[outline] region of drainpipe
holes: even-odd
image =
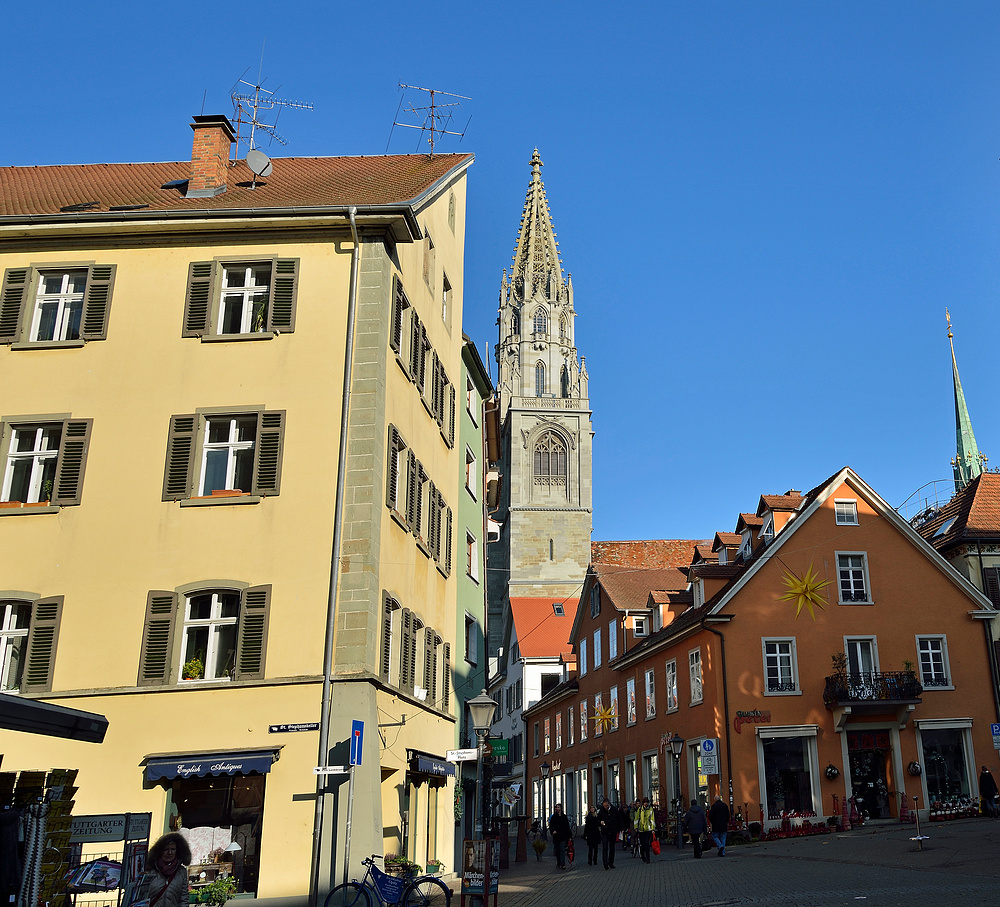
[[[351,206],[348,211],[353,241],[349,290],[341,420],[333,537],[324,648],[322,700],[319,739],[318,767],[326,767],[329,763],[329,726],[332,709],[332,679],[336,610],[340,573],[339,564],[342,540],[343,507],[345,488],[353,354],[360,247],[356,223],[357,207]],[[327,781],[329,775],[317,775],[309,906],[315,907],[318,901],[322,835]]]
[[[716,635],[720,639],[722,667],[724,702],[726,756],[728,784],[728,796],[730,809],[733,810],[733,796],[732,763],[730,739],[730,715],[728,691],[727,663],[724,634],[703,622],[703,628]]]
[[[994,644],[992,629],[992,621],[984,620],[983,622],[988,650],[987,654],[990,667],[992,684],[991,684],[997,721],[1000,722],[1000,666],[998,666],[996,648]],[[977,540],[977,553],[982,590],[985,594],[985,571],[980,544]]]

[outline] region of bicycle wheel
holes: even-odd
[[[421,876],[413,880],[405,889],[400,904],[404,907],[449,907],[452,892],[446,885],[437,878],[432,876]]]
[[[329,892],[324,903],[324,907],[371,907],[371,900],[369,892],[360,884],[354,880],[344,884],[338,885]]]

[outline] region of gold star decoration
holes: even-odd
[[[616,716],[616,710],[612,707],[602,707],[596,711],[593,719],[595,723],[595,729],[599,728],[603,732],[608,731],[614,723]]]
[[[793,602],[796,606],[795,616],[796,620],[805,606],[815,622],[815,606],[825,611],[825,598],[821,592],[830,584],[830,580],[820,580],[811,562],[808,569],[801,579],[786,569],[784,580],[787,591],[779,600]]]

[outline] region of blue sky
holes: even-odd
[[[1000,428],[991,398],[998,344],[996,297],[1000,288],[1000,3],[822,2],[399,4],[262,3],[248,0],[228,8],[195,3],[40,2],[7,9],[3,71],[7,104],[0,165],[188,159],[192,113],[231,113],[230,89],[245,70],[256,76],[263,46],[265,86],[315,105],[314,112],[287,111],[278,124],[289,145],[264,148],[273,155],[384,154],[402,81],[469,95],[467,137],[438,146],[477,155],[470,174],[464,330],[492,354],[500,277],[510,258],[536,144],[566,269],[574,274],[578,349],[587,359],[594,416],[594,539],[703,537],[734,528],[738,511],[754,509],[759,494],[810,488],[846,463],[896,507],[930,480],[949,478],[955,440],[945,306],[951,309],[962,378],[980,448],[1000,464]],[[390,152],[417,150],[417,132],[396,130]]]

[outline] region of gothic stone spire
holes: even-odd
[[[950,315],[946,308],[946,316],[948,323],[948,336],[951,348],[956,425],[957,451],[952,463],[956,493],[960,491],[970,482],[982,473],[983,465],[986,459],[978,449],[960,379],[955,355]]]
[[[552,226],[550,211],[540,173],[543,163],[536,147],[531,158],[532,174],[527,193],[513,259],[512,276],[512,289],[520,302],[530,301],[538,291],[554,303],[564,295],[564,287],[555,232]]]

